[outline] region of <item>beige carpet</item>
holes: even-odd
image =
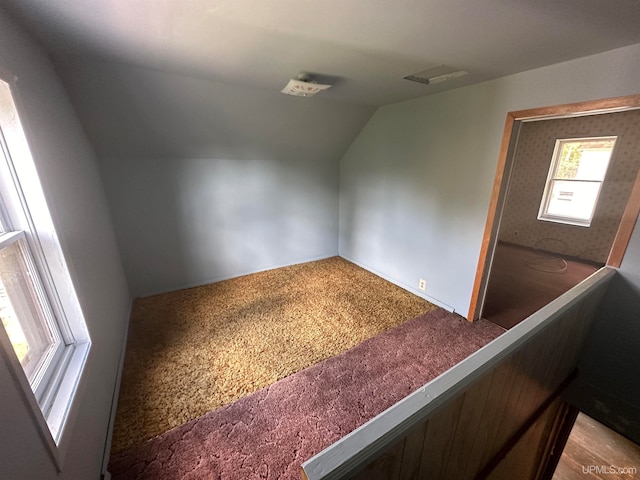
[[[338,354],[377,334],[435,308],[432,304],[337,256],[328,259],[249,275],[213,284],[135,300],[133,309],[112,447],[113,452],[142,442],[325,359]]]

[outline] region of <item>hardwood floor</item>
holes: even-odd
[[[591,418],[581,413],[578,416],[553,477],[553,480],[574,480],[605,479],[609,480],[636,479],[640,478],[640,446],[622,436]]]
[[[595,272],[599,268],[589,263],[560,258],[556,255],[510,244],[498,243],[490,276],[482,317],[507,329],[511,328]]]

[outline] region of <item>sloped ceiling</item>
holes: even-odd
[[[331,100],[373,106],[391,103],[596,53],[640,42],[640,1],[629,0],[271,0],[0,0],[2,4],[54,55],[99,59],[195,76],[214,81],[279,91],[299,71],[311,72],[336,86],[321,95]],[[402,77],[441,64],[468,71],[470,75],[448,82],[427,86],[405,81]]]

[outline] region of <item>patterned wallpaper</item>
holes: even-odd
[[[605,263],[640,165],[640,110],[562,119],[528,122],[522,124],[516,151],[514,166],[499,234],[499,240]],[[556,139],[616,135],[618,139],[600,195],[599,201],[590,227],[573,226],[537,220],[538,213],[552,157]]]

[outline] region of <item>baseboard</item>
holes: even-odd
[[[122,341],[118,366],[116,378],[113,393],[107,433],[104,449],[101,471],[101,480],[111,480],[111,476],[108,470],[114,426],[122,377],[128,337],[129,327],[133,303],[133,299],[131,299],[126,319],[126,323]]]
[[[326,259],[340,255],[337,252],[322,254],[321,256],[300,259],[287,263],[275,265],[260,269],[244,271],[232,275],[215,277],[192,283],[182,284],[164,289],[149,291],[138,294],[135,296],[142,298],[176,291],[185,289],[198,287],[236,278],[243,276],[296,265]]]
[[[456,313],[454,307],[451,306],[437,299],[425,294],[425,293],[406,284],[398,280],[380,272],[373,268],[367,265],[341,254],[340,257],[363,268],[368,271],[394,284],[399,287],[412,293],[452,313]]]

